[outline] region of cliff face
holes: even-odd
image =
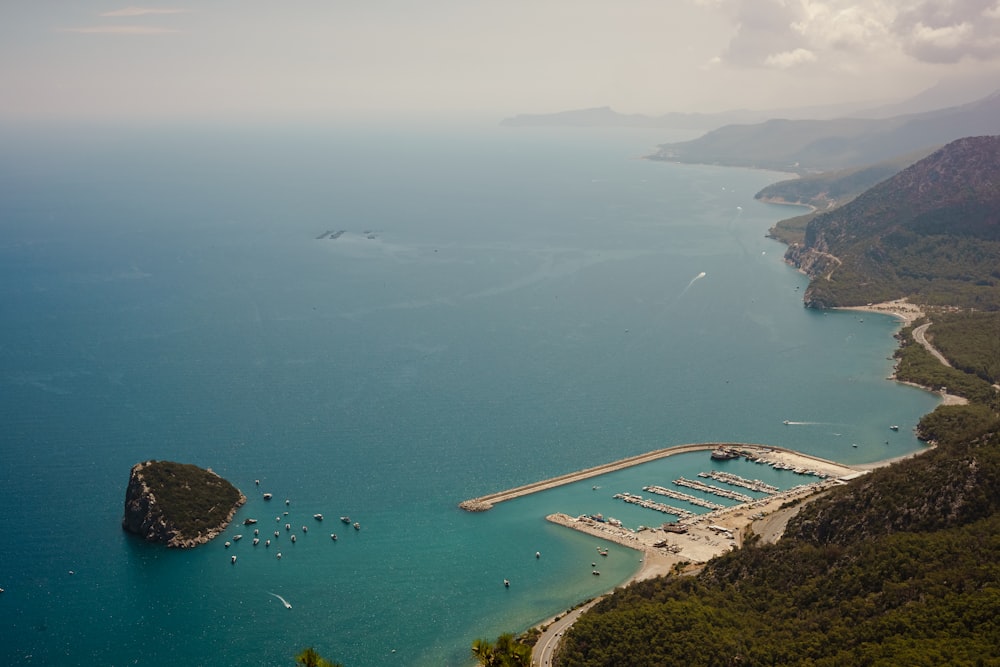
[[[246,502],[246,497],[235,487],[212,471],[191,465],[160,461],[145,461],[132,467],[126,494],[122,526],[126,531],[140,535],[149,541],[165,544],[169,547],[189,548],[207,542],[222,532],[232,520],[238,508]]]

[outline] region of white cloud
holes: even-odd
[[[793,50],[769,55],[764,59],[764,65],[768,67],[774,67],[780,69],[785,69],[815,62],[818,58],[813,52],[803,48],[797,48]]]
[[[105,17],[133,17],[149,15],[164,15],[189,13],[193,10],[176,8],[157,8],[137,7],[131,6],[125,8],[103,12],[98,16]]]

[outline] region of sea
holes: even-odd
[[[899,322],[885,315],[803,309],[806,278],[782,261],[784,246],[764,236],[775,221],[803,211],[755,201],[759,188],[790,176],[770,171],[664,163],[642,159],[661,143],[695,136],[667,129],[509,128],[490,123],[408,124],[366,123],[111,125],[8,125],[0,128],[0,639],[0,663],[7,665],[288,665],[307,646],[348,667],[470,665],[472,641],[523,630],[625,582],[642,565],[640,553],[549,523],[547,513],[602,514],[635,528],[674,519],[612,498],[714,467],[706,452],[672,457],[469,513],[457,506],[467,499],[680,443],[727,441],[776,445],[854,465],[922,450],[912,428],[939,403],[936,395],[889,381]],[[152,458],[211,467],[249,497],[224,535],[192,550],[148,544],[120,528],[130,467]],[[794,473],[731,460],[727,469],[787,488],[805,481]]]

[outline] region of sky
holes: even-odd
[[[134,5],[102,0],[0,0],[0,119],[62,119],[161,120],[234,117],[272,119],[406,114],[503,116],[608,106],[626,114],[785,108],[848,102],[881,103],[902,100],[951,77],[993,73],[1000,89],[1000,0],[160,0]]]

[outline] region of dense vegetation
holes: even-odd
[[[860,305],[908,296],[918,303],[983,310],[1000,310],[1000,173],[1000,136],[965,138],[952,143],[869,190],[842,207],[818,215],[807,222],[803,243],[790,247],[786,257],[813,277],[806,294],[807,304],[816,307]]]
[[[214,473],[194,465],[167,461],[153,461],[141,471],[143,478],[155,497],[158,509],[171,525],[185,535],[192,536],[202,535],[225,523],[232,508],[240,502],[241,496],[240,490]]]
[[[906,328],[900,334],[901,344],[895,354],[897,360],[896,375],[898,379],[934,389],[946,388],[948,393],[963,397],[975,403],[995,407],[996,393],[989,381],[972,372],[943,365],[922,346],[914,342],[910,336],[911,328]],[[971,351],[967,346],[952,342],[953,346],[967,351],[969,357],[986,356],[976,351]],[[993,319],[996,314],[980,314],[969,318],[966,322],[974,322],[978,319]],[[939,324],[935,322],[929,331],[935,331]],[[993,341],[986,346],[995,346],[997,341]],[[961,334],[953,333],[950,336],[956,336]]]
[[[933,325],[929,333],[932,337],[935,347],[943,353],[957,369],[976,376],[992,384],[1000,384],[1000,312],[979,313],[950,312],[935,315]]]
[[[807,175],[797,178],[777,182],[764,188],[755,195],[756,199],[781,201],[786,203],[805,205],[820,209],[829,209],[843,204],[882,181],[886,180],[905,168],[930,154],[933,149],[924,149],[907,155],[866,166]]]

